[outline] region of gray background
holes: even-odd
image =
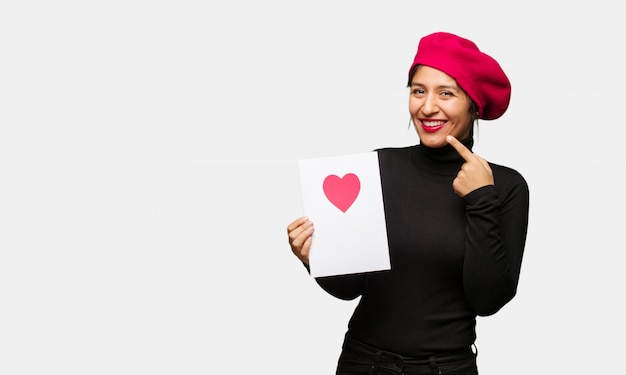
[[[518,296],[494,316],[477,320],[480,374],[580,374],[610,372],[622,367],[624,326],[623,187],[625,150],[622,146],[625,32],[621,13],[604,1],[567,3],[540,1],[502,4],[490,1],[367,3],[360,1],[285,2],[281,1],[4,1],[0,6],[0,372],[6,374],[211,374],[222,368],[228,373],[333,374],[347,322],[356,303],[336,300],[319,289],[288,249],[285,226],[302,212],[297,160],[304,158],[363,152],[379,147],[415,144],[418,138],[408,126],[406,75],[421,36],[436,31],[449,31],[471,39],[500,62],[514,85],[510,109],[500,120],[481,122],[476,152],[491,161],[513,167],[525,176],[531,188],[531,219]]]

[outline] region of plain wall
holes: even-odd
[[[416,144],[417,138],[409,123],[406,77],[420,37],[435,31],[450,31],[470,39],[500,62],[513,84],[512,102],[507,113],[496,121],[481,121],[475,151],[488,160],[515,168],[527,178],[531,193],[530,227],[517,297],[494,316],[477,320],[480,374],[577,374],[612,372],[621,366],[625,308],[620,301],[625,291],[623,229],[624,198],[622,180],[626,153],[623,143],[624,29],[621,13],[606,0],[562,5],[541,1],[501,4],[490,2],[382,2],[186,1],[6,1],[0,7],[0,372],[4,374],[211,374],[222,368],[232,373],[333,374],[348,319],[357,301],[343,302],[323,293],[288,249],[286,225],[302,213],[297,160],[367,151],[378,147]]]

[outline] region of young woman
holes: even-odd
[[[498,119],[508,108],[511,90],[509,80],[496,60],[479,50],[473,42],[450,33],[440,32],[422,37],[409,72],[409,111],[420,141],[418,145],[401,148],[381,148],[378,153],[392,270],[386,271],[316,278],[317,283],[326,291],[337,298],[348,299],[361,298],[349,322],[336,374],[477,374],[476,353],[474,349],[476,317],[494,314],[516,295],[528,224],[529,194],[527,183],[515,169],[490,163],[472,152],[474,121]],[[288,238],[293,253],[308,267],[308,254],[314,235],[314,225],[307,217],[300,217],[288,225]]]

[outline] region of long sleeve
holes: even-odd
[[[347,275],[342,275],[321,277],[317,277],[315,280],[321,288],[334,297],[344,300],[351,300],[356,298],[362,294],[365,281],[365,274],[349,274]],[[304,263],[302,264],[310,275],[310,266]]]
[[[322,277],[316,278],[316,282],[328,293],[337,298],[345,300],[351,300],[356,298],[362,294],[365,281],[365,274],[351,274],[349,275],[345,275]]]
[[[511,169],[494,167],[494,175],[496,179],[496,185],[487,186],[473,191],[465,197],[467,213],[466,244],[463,272],[464,289],[468,302],[477,315],[487,316],[495,313],[513,298],[516,293],[527,232],[529,203],[529,194],[528,187],[523,177]],[[503,185],[497,185],[501,180]]]

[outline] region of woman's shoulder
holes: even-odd
[[[511,167],[491,162],[488,162],[491,168],[496,182],[496,187],[498,184],[503,185],[508,185],[509,187],[513,186],[511,185],[524,187],[525,190],[528,190],[528,185],[526,180],[522,174],[517,170]]]
[[[413,149],[419,145],[409,145],[407,146],[387,146],[381,147],[374,149],[374,151],[395,152],[401,152]]]
[[[390,156],[397,156],[410,154],[413,149],[415,149],[416,145],[411,145],[413,146],[407,146],[395,147],[391,146],[378,148],[373,150],[374,152],[378,152],[379,155]]]
[[[490,168],[491,166],[492,171],[505,175],[513,177],[513,176],[517,176],[518,177],[523,178],[522,174],[512,167],[492,162],[489,162]]]

